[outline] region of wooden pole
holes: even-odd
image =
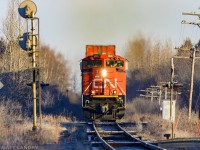
[[[191,118],[192,106],[192,102],[193,90],[194,76],[194,71],[195,63],[195,59],[196,49],[194,49],[192,55],[192,62],[191,73],[190,88],[189,102],[188,117],[189,121]]]
[[[174,80],[173,82],[174,78],[174,67],[173,58],[171,58],[171,76],[170,89],[170,120],[173,121],[172,114],[172,108],[173,94],[173,84]]]

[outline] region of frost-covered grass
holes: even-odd
[[[0,104],[0,145],[7,145],[5,146],[11,145],[18,146],[16,145],[22,146],[39,145],[52,143],[56,143],[59,138],[60,132],[61,132],[66,129],[60,127],[59,122],[69,122],[70,120],[65,117],[59,116],[55,117],[51,116],[53,115],[43,116],[42,122],[42,126],[41,130],[38,126],[38,130],[33,132],[32,129],[32,119],[26,116],[22,116],[21,110],[21,106],[19,103],[11,101],[2,101]],[[39,127],[39,122],[38,125]]]
[[[151,139],[159,140],[166,139],[163,135],[167,133],[171,134],[172,132],[172,124],[170,121],[164,120],[162,118],[161,113],[159,109],[158,102],[151,102],[145,99],[137,99],[127,103],[126,113],[124,118],[122,121],[134,122],[138,123],[142,122],[146,122],[148,123],[147,127],[143,133],[142,132],[143,135],[141,136]],[[185,138],[198,137],[200,136],[198,133],[196,122],[199,122],[198,115],[194,113],[192,113],[192,117],[190,121],[188,119],[188,112],[186,108],[180,108],[176,110],[176,118],[174,124],[173,123],[175,136],[177,138]]]

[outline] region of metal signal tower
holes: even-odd
[[[27,20],[27,32],[22,35],[24,36],[20,37],[19,44],[22,49],[31,53],[32,55],[32,60],[33,78],[32,86],[33,102],[33,125],[32,130],[36,130],[37,128],[37,115],[36,110],[37,104],[36,106],[37,98],[37,92],[36,77],[37,69],[38,69],[36,65],[36,57],[38,56],[35,54],[40,52],[36,51],[36,47],[38,46],[39,40],[39,30],[37,34],[36,32],[35,25],[35,21],[38,21],[38,31],[39,29],[39,18],[35,17],[36,11],[37,13],[37,8],[34,2],[33,2],[29,0],[24,0],[19,6],[18,10],[20,15]],[[28,32],[28,23],[29,19],[31,22],[31,32]],[[38,88],[40,88],[40,82],[38,85]]]

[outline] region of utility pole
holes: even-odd
[[[145,92],[145,94],[140,94],[141,98],[142,97],[150,98],[151,102],[153,102],[154,98],[159,98],[159,105],[160,103],[160,94],[161,96],[160,92],[161,90],[158,91],[158,88],[160,88],[160,86],[150,86],[152,87],[145,89],[147,90],[140,90],[140,92]]]
[[[162,87],[158,85],[154,86],[152,86],[150,87],[154,89],[154,93],[158,95],[155,96],[158,97],[159,103],[159,105],[161,105],[162,91]]]
[[[170,87],[171,85],[170,92],[170,120],[172,121],[173,120],[172,115],[172,105],[173,97],[174,83],[174,69],[173,56],[171,59],[171,80]]]
[[[189,121],[191,119],[192,105],[193,90],[194,80],[195,67],[195,63],[196,59],[200,58],[200,57],[196,57],[196,52],[200,51],[195,48],[186,49],[184,48],[174,48],[181,51],[187,51],[191,53],[191,56],[190,57],[182,56],[184,57],[180,56],[174,56],[174,58],[181,58],[192,59],[191,70],[190,86],[189,102],[188,111],[188,117]]]
[[[189,121],[191,119],[192,105],[193,89],[194,80],[195,66],[195,60],[198,58],[200,58],[200,57],[197,57],[196,56],[196,52],[198,52],[200,51],[196,48],[192,48],[188,49],[184,48],[174,48],[181,51],[186,51],[191,53],[191,56],[189,57],[175,56],[175,58],[187,58],[192,59],[191,70],[190,88],[189,100],[188,113],[188,117]],[[184,20],[180,23],[185,24],[198,25],[196,26],[200,27],[200,23],[190,22],[188,22]],[[190,15],[199,17],[200,20],[200,14],[197,14],[194,12],[190,13],[181,13],[184,15]],[[199,115],[200,113],[200,108],[199,110]]]
[[[174,121],[172,121],[176,119],[174,118],[172,118],[172,102],[174,99],[173,93],[174,89],[174,67],[173,56],[171,59],[171,81],[170,96],[170,119],[172,122],[172,138],[174,138]]]
[[[193,49],[192,56],[192,62],[191,73],[190,88],[189,103],[188,115],[189,121],[191,119],[192,105],[192,99],[193,93],[193,89],[194,85],[193,87],[194,81],[194,72],[195,62],[195,58],[196,56],[195,55],[197,50],[195,49]]]

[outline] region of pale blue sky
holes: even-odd
[[[185,37],[191,37],[196,42],[200,36],[200,31],[197,27],[186,25],[181,25],[181,20],[195,21],[199,21],[197,17],[192,17],[182,16],[182,12],[188,12],[195,11],[200,13],[198,9],[200,5],[200,0],[47,0],[32,0],[38,5],[38,12],[36,16],[41,18],[41,40],[63,54],[67,58],[72,61],[76,71],[79,69],[78,62],[85,55],[85,45],[90,44],[116,44],[118,53],[122,55],[128,41],[136,36],[139,32],[149,36],[152,36],[157,39],[163,40],[171,39],[174,45],[178,46]],[[2,20],[5,16],[8,5],[8,0],[0,0],[0,20]]]

